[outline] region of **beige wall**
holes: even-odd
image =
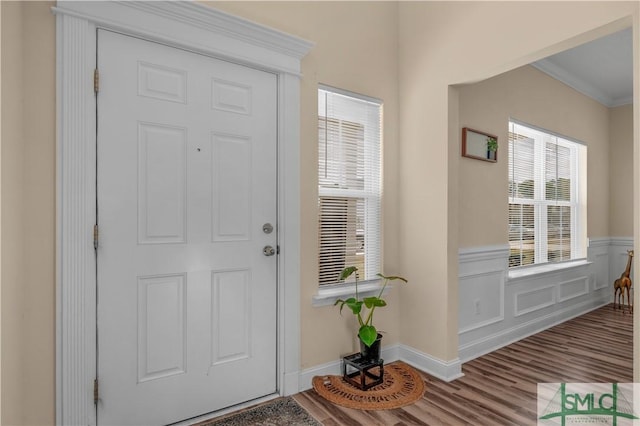
[[[53,424],[55,414],[55,191],[55,21],[50,11],[51,2],[2,2],[2,95],[2,240],[2,367],[2,424]]]
[[[23,100],[22,94],[24,45],[23,40],[23,8],[20,3],[8,2],[1,2],[2,14],[1,30],[2,34],[2,67],[1,71],[2,87],[1,182],[2,208],[0,225],[2,234],[0,242],[2,249],[1,269],[2,357],[2,381],[1,385],[2,411],[1,423],[9,425],[22,423],[24,395],[23,375],[24,367],[23,357],[24,353],[24,309],[23,276],[24,272],[23,239],[23,191],[24,187],[23,168],[24,157]]]
[[[525,66],[476,84],[459,87],[459,112],[460,128],[469,127],[497,135],[499,143],[498,163],[489,163],[459,156],[459,244],[460,248],[489,245],[506,244],[508,228],[507,206],[508,188],[508,119],[512,118],[584,142],[588,148],[587,180],[588,184],[587,203],[587,237],[610,237],[609,225],[609,109],[596,101],[579,93],[531,66]],[[632,140],[627,138],[622,145],[629,151],[632,147]],[[630,222],[633,214],[628,210],[624,220]],[[626,130],[629,135],[633,129],[630,125]]]
[[[609,187],[610,195],[609,201],[610,205],[609,235],[613,237],[633,237],[633,122],[633,104],[609,109],[609,115],[610,129],[609,133],[610,147],[610,155],[609,159],[610,177]]]
[[[335,360],[342,354],[354,351],[355,322],[345,314],[342,318],[334,306],[315,308],[311,306],[311,299],[317,290],[317,89],[321,83],[382,99],[384,103],[384,239],[385,273],[402,273],[397,267],[398,240],[397,235],[397,165],[398,161],[397,46],[397,4],[392,2],[217,2],[212,5],[226,11],[304,38],[316,44],[302,62],[301,112],[301,315],[302,369]],[[388,299],[389,306],[376,312],[376,326],[387,332],[382,345],[388,345],[398,341],[398,327],[399,307],[395,288]]]
[[[24,423],[29,425],[46,424],[53,421],[55,414],[55,204],[55,59],[55,21],[50,10],[55,2],[24,2],[24,57],[24,80],[23,90],[25,114],[23,147],[25,159],[23,172],[24,192],[23,200],[24,240],[25,248],[23,282],[24,299],[24,347],[23,360],[24,364],[23,385],[25,390]],[[31,400],[40,401],[37,409],[31,409]]]
[[[400,269],[414,283],[401,291],[401,341],[405,344],[444,360],[456,359],[457,353],[457,318],[458,288],[457,281],[459,209],[458,203],[459,121],[457,116],[458,92],[449,85],[475,82],[521,66],[631,24],[630,16],[638,14],[638,2],[402,2],[399,7],[399,37],[400,161]],[[626,20],[595,32],[591,30],[621,19]]]

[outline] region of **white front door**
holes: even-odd
[[[263,254],[264,246],[277,247],[276,214],[276,125],[277,81],[273,74],[100,29],[98,36],[98,64],[99,68],[97,174],[99,245],[97,249],[99,424],[165,424],[186,419],[276,392],[276,257]],[[266,223],[273,224],[273,232],[262,230]]]

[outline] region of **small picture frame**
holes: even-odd
[[[466,127],[462,129],[462,156],[465,157],[491,162],[497,162],[497,136],[469,128]]]

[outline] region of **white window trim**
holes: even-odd
[[[539,277],[556,273],[592,264],[593,262],[589,261],[586,259],[577,259],[563,262],[528,265],[509,269],[508,272],[508,281],[511,282],[526,278]]]
[[[582,200],[584,194],[580,189],[579,182],[588,178],[582,175],[583,171],[579,164],[581,160],[576,145],[586,146],[585,143],[549,130],[520,121],[516,119],[510,118],[509,125],[514,124],[530,128],[532,130],[558,138],[557,144],[569,148],[571,152],[572,167],[574,172],[575,179],[572,179],[571,186],[572,201],[549,201],[541,199],[508,198],[509,203],[532,205],[534,209],[536,239],[540,238],[541,243],[535,245],[535,259],[541,260],[532,265],[510,267],[509,271],[517,271],[521,269],[538,269],[542,272],[546,270],[543,265],[559,265],[548,269],[552,270],[565,267],[574,262],[582,262],[586,257],[586,215],[579,212],[581,206],[586,209],[586,201]],[[548,261],[547,238],[547,211],[545,207],[550,205],[562,205],[571,207],[572,232],[571,245],[571,259],[563,262],[552,262]],[[543,144],[538,143],[534,144],[534,183],[535,187],[534,194],[544,194],[544,179],[540,176],[544,173],[545,151]],[[522,273],[526,275],[532,275],[538,273],[534,271]]]
[[[316,307],[334,305],[338,299],[344,299],[348,297],[355,296],[355,284],[353,283],[330,285],[320,289],[317,294],[312,297],[312,306]],[[379,294],[383,286],[383,279],[377,279],[358,284],[358,294],[360,298],[375,296]],[[389,291],[395,287],[389,281],[383,292],[383,296],[388,294]]]
[[[380,269],[383,263],[382,254],[382,176],[383,172],[382,167],[382,134],[383,130],[381,126],[377,135],[379,142],[379,182],[372,187],[372,182],[365,180],[365,188],[361,190],[354,190],[330,188],[318,186],[318,197],[336,197],[361,198],[367,203],[371,201],[378,202],[378,238],[365,245],[365,259],[370,257],[369,253],[376,253]],[[355,292],[355,287],[347,283],[326,284],[322,285],[318,283],[318,293],[312,297],[312,304],[319,307],[330,303],[325,301],[330,299],[334,300],[340,297],[332,295],[339,293],[343,295]],[[318,90],[321,90],[334,93],[379,105],[381,117],[383,113],[383,100],[323,84],[318,84]],[[358,287],[364,289],[362,293],[365,297],[374,294],[380,287],[380,280],[374,277],[360,282]],[[366,219],[365,224],[365,236],[373,232],[369,229],[372,220]],[[365,157],[369,158],[365,151],[371,150],[370,144],[364,143]],[[365,214],[371,215],[371,209],[365,207]],[[371,132],[371,128],[367,126],[364,133]],[[346,290],[339,290],[335,288],[341,288]],[[365,136],[365,140],[370,139]],[[320,117],[320,111],[317,116]],[[369,286],[371,289],[369,294]]]
[[[355,284],[351,283],[344,284],[338,284],[321,286],[319,289],[317,294],[312,297],[312,306],[317,307],[322,306],[326,306],[335,304],[336,300],[350,297],[355,295]],[[382,286],[382,280],[378,279],[376,280],[369,280],[358,284],[358,294],[360,298],[374,296],[378,295]],[[384,291],[384,295],[388,292],[392,285],[388,284]]]
[[[343,89],[324,84],[320,83],[318,85],[318,89],[327,91],[358,99],[369,102],[380,104],[382,105],[382,100],[377,98],[362,94],[353,92]]]

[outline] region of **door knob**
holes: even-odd
[[[263,248],[263,254],[266,256],[271,256],[275,255],[276,251],[272,246],[271,246],[268,245]]]

